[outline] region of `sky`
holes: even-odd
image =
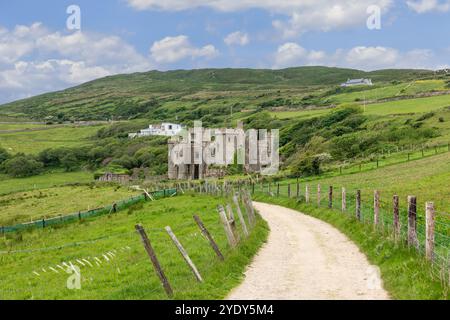
[[[20,0],[11,1],[0,0],[0,103],[7,102],[74,86],[98,78],[110,75],[155,70],[213,68],[265,68],[274,69],[310,65],[320,65],[372,70],[391,68],[413,68],[442,69],[450,66],[450,0],[203,0],[42,0],[38,1]]]

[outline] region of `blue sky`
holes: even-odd
[[[19,0],[12,2],[0,0],[0,103],[73,86],[97,78],[113,74],[145,71],[155,69],[161,70],[217,67],[281,68],[306,65],[325,65],[371,70],[387,68],[421,68],[436,69],[447,68],[450,63],[450,0],[218,0],[98,0],[94,1],[76,0],[72,1],[50,0],[31,1]],[[66,12],[69,5],[77,5],[81,11],[81,30],[67,30],[66,22],[69,16]],[[380,10],[381,28],[372,30],[367,27],[367,21],[373,9],[368,14],[367,9],[374,5]]]

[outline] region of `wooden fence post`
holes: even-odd
[[[256,218],[251,198],[249,194],[244,193],[243,196],[243,200],[247,213],[251,227],[254,227],[256,223]]]
[[[245,237],[248,237],[249,233],[248,230],[247,225],[243,216],[242,211],[239,204],[239,200],[237,195],[234,195],[233,197],[233,201],[236,207],[237,212]]]
[[[281,184],[277,183],[277,197],[279,197],[280,193],[280,185]]]
[[[343,186],[342,188],[342,192],[341,207],[342,212],[345,212],[347,210],[346,199],[346,190]]]
[[[199,282],[203,282],[203,280],[198,270],[195,265],[190,258],[188,254],[173,232],[169,226],[166,226],[165,229],[185,261],[186,262],[196,278]]]
[[[417,238],[417,200],[415,196],[408,196],[408,246],[412,246],[417,247],[418,243]]]
[[[194,215],[193,217],[195,221],[199,227],[202,233],[208,240],[210,244],[217,256],[221,261],[224,261],[224,257],[215,241],[214,240],[209,232],[204,225],[202,221],[198,215]]]
[[[374,193],[374,222],[375,228],[379,225],[380,219],[379,215],[380,207],[380,194],[378,190],[375,190]]]
[[[236,224],[236,220],[234,214],[234,213],[230,204],[227,204],[226,207],[227,216],[234,236],[237,242],[237,244],[240,240],[239,234],[237,231]]]
[[[173,292],[169,282],[163,271],[152,246],[143,227],[140,225],[136,225],[135,228],[141,237],[144,247],[147,253],[160,280],[163,286],[166,293],[169,297],[173,297]]]
[[[299,180],[297,177],[296,190],[296,197],[299,198],[300,194],[300,189]]]
[[[288,184],[288,198],[291,198],[291,184]]]
[[[329,186],[328,199],[328,208],[331,209],[333,208],[333,186]]]
[[[317,203],[318,207],[320,207],[321,199],[321,186],[322,185],[318,184],[317,189]]]
[[[397,242],[400,238],[400,231],[401,233],[400,227],[399,208],[399,197],[398,195],[394,195],[393,198],[393,213],[394,233],[394,238]]]
[[[310,199],[309,191],[309,187],[307,184],[305,187],[305,199],[306,203],[309,203]]]
[[[237,244],[232,230],[224,209],[223,206],[219,205],[217,208],[220,218],[226,234],[229,245],[233,248],[235,248]]]
[[[356,217],[360,222],[361,220],[361,190],[357,190],[356,199]]]
[[[429,261],[433,261],[434,255],[434,246],[435,236],[434,232],[435,228],[435,218],[434,203],[432,202],[427,202],[426,205],[426,257]]]

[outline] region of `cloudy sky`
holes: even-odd
[[[448,67],[450,63],[450,0],[198,0],[75,0],[71,1],[51,0],[30,1],[26,0],[0,1],[0,103],[73,86],[97,78],[119,73],[139,72],[155,69],[162,70],[219,67],[281,68],[306,65],[324,65],[372,70],[384,68],[418,68],[439,69]],[[68,30],[67,20],[72,16],[66,12],[70,5],[77,5],[81,11],[81,30]],[[377,24],[377,12],[380,12],[381,28],[375,28]],[[72,26],[77,20],[70,19]]]

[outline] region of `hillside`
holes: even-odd
[[[349,69],[321,67],[299,67],[280,70],[228,69],[179,70],[165,72],[153,71],[142,73],[112,76],[92,81],[70,89],[38,96],[6,104],[0,106],[0,116],[25,117],[41,120],[46,119],[59,120],[85,120],[126,119],[147,114],[162,104],[177,101],[187,102],[186,108],[193,109],[199,103],[204,104],[216,101],[230,106],[237,103],[253,106],[265,101],[264,96],[286,91],[293,92],[297,95],[304,96],[315,90],[329,86],[336,86],[350,78],[371,78],[375,83],[400,82],[432,77],[433,72],[425,70],[383,70],[371,72]]]

